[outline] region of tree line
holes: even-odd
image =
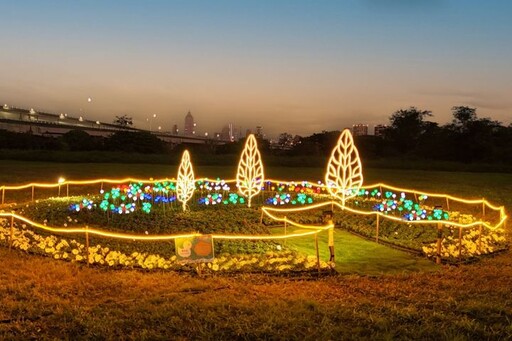
[[[355,141],[363,158],[382,158],[391,157],[396,158],[453,161],[468,163],[489,163],[512,164],[512,124],[505,126],[500,122],[487,118],[478,118],[476,108],[465,106],[454,106],[452,110],[452,122],[442,125],[428,120],[432,115],[431,111],[423,110],[413,107],[398,110],[390,116],[388,126],[383,132],[382,136],[365,135],[355,137]],[[286,154],[294,155],[309,154],[316,154],[328,155],[335,144],[340,131],[324,131],[298,140],[291,149],[286,149]]]
[[[489,118],[479,118],[475,108],[464,106],[452,107],[452,122],[443,125],[427,120],[432,117],[432,112],[414,107],[398,110],[389,117],[389,124],[381,136],[355,136],[355,142],[363,159],[373,159],[398,158],[406,160],[429,160],[452,161],[467,163],[488,163],[512,165],[512,123],[507,126]],[[72,130],[60,136],[44,136],[0,130],[0,149],[75,151],[106,151],[151,154],[179,154],[185,148],[190,149],[192,153],[214,155],[239,154],[243,148],[244,140],[222,145],[172,145],[161,140],[149,132],[118,131],[107,137],[92,136],[82,130]],[[259,138],[258,145],[264,155],[279,157],[283,156],[298,157],[324,157],[329,155],[339,136],[340,130],[318,132],[306,137],[295,136],[285,133],[281,135],[277,145],[271,145],[269,141]]]
[[[93,136],[82,130],[72,130],[60,136],[53,136],[35,135],[29,132],[25,133],[18,133],[5,130],[0,130],[0,143],[1,149],[40,150],[65,151],[118,151],[134,153],[154,153],[156,154],[165,153],[171,150],[171,146],[148,132],[140,131],[135,132],[125,131],[118,131],[107,137],[97,136]]]

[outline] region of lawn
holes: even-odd
[[[512,255],[507,252],[466,265],[437,267],[425,260],[353,236],[336,230],[336,256],[340,273],[318,277],[314,274],[290,276],[262,274],[210,275],[200,277],[189,273],[136,271],[132,270],[117,271],[68,263],[0,248],[0,339],[282,339],[440,339],[512,339],[512,300],[509,293],[512,280]],[[512,174],[464,173],[365,169],[365,183],[382,181],[399,186],[405,186],[475,198],[485,197],[495,204],[506,205],[508,213],[512,208]],[[0,183],[22,183],[34,180],[55,181],[60,175],[73,180],[97,177],[173,177],[177,168],[163,165],[63,164],[0,161]],[[321,179],[323,168],[267,168],[266,173],[269,177],[293,179]],[[232,177],[236,171],[233,167],[196,167],[197,176]],[[308,249],[313,242],[311,238],[294,242],[296,248]],[[327,247],[321,245],[322,258]],[[324,235],[318,242],[325,246]]]
[[[422,257],[412,255],[362,238],[354,235],[344,230],[336,229],[334,235],[336,271],[342,274],[355,274],[375,276],[385,274],[398,274],[416,271],[435,271],[439,269],[434,263]],[[314,237],[310,236],[288,239],[285,245],[293,249],[313,256],[316,255]],[[328,261],[330,256],[327,244],[327,233],[319,233],[318,240],[320,259]],[[276,233],[283,233],[283,227],[271,229]],[[296,232],[292,230],[287,232]]]

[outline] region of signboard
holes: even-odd
[[[175,239],[175,245],[177,260],[182,262],[189,263],[212,262],[214,258],[214,253],[213,240],[212,235],[203,235],[201,236],[178,238]]]

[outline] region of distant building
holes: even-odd
[[[178,135],[179,133],[178,125],[176,124],[174,124],[172,130],[172,132],[171,133],[175,135]]]
[[[224,141],[228,141],[232,142],[234,141],[233,130],[233,125],[230,123],[223,127],[221,132],[220,135],[220,139]]]
[[[237,141],[241,139],[242,137],[242,129],[243,128],[234,126],[232,131],[232,135],[233,141]]]
[[[352,134],[355,136],[363,136],[368,135],[368,125],[364,124],[354,124],[352,128]]]
[[[384,134],[385,129],[386,129],[389,127],[386,125],[379,124],[374,127],[374,135],[377,136],[383,136]]]
[[[261,126],[257,126],[256,128],[256,132],[255,137],[260,138],[264,138],[263,127]]]
[[[190,110],[185,117],[184,134],[186,136],[192,136],[196,134],[196,124],[192,115],[191,114]]]

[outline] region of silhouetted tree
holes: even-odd
[[[116,117],[113,121],[114,124],[125,127],[134,125],[133,124],[133,120],[132,117],[125,115],[121,115],[123,116],[116,116]]]
[[[144,153],[163,153],[166,149],[166,144],[151,133],[142,131],[140,132],[116,131],[108,140],[108,146],[110,150]]]
[[[301,141],[301,143],[297,146],[297,150],[305,153],[319,155],[329,155],[336,144],[340,134],[340,131],[325,131],[325,130],[320,133],[316,133],[308,137],[304,137]]]
[[[415,107],[411,107],[407,109],[401,109],[392,114],[390,118],[390,125],[385,132],[385,139],[400,153],[414,152],[423,134],[432,129],[432,124],[437,125],[436,123],[430,122],[426,122],[424,118],[432,116],[432,112],[425,110],[420,110]]]
[[[488,118],[477,118],[476,109],[465,106],[456,106],[452,108],[453,119],[452,123],[444,126],[448,133],[448,142],[445,147],[450,151],[450,159],[467,162],[480,161],[485,161],[489,162],[496,158],[495,155],[500,153],[499,148],[496,143],[499,135],[498,133],[503,127],[500,122],[492,120]]]
[[[461,132],[467,130],[470,124],[477,120],[476,108],[471,108],[467,106],[453,106],[452,109],[453,120],[452,121],[452,130]]]
[[[69,150],[74,151],[80,151],[93,150],[97,149],[95,141],[93,137],[86,132],[82,130],[72,130],[62,135],[62,140]]]

